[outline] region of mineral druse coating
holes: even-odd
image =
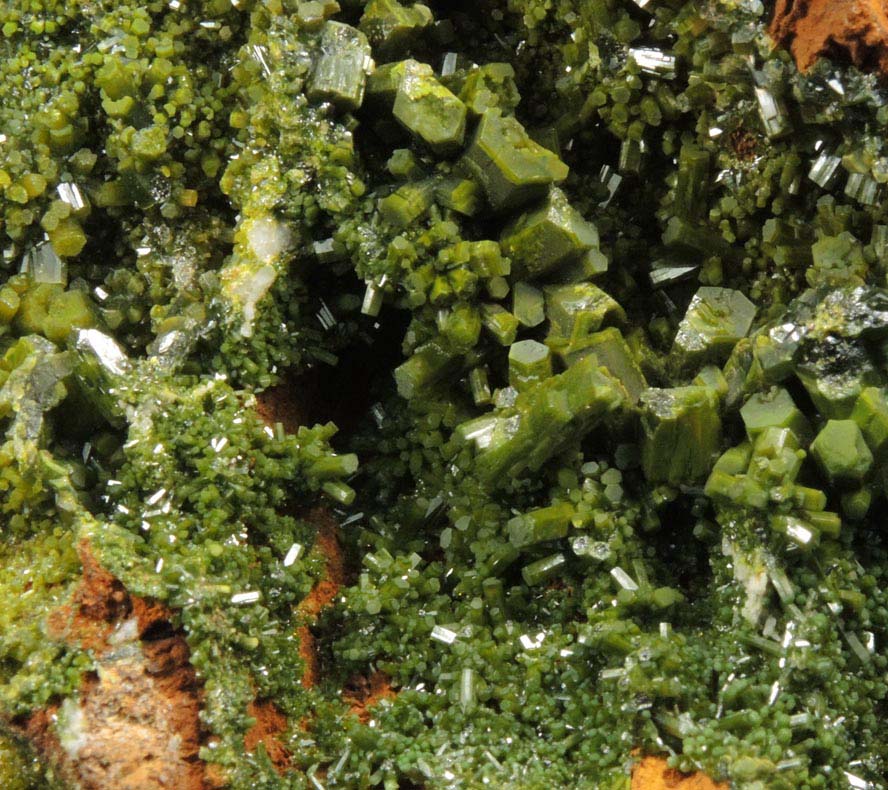
[[[888,25],[881,2],[640,0],[114,0],[22,0],[0,8],[0,671],[0,788],[15,790],[299,790],[397,788],[875,790],[888,787],[888,543],[882,517],[888,492],[888,90]]]

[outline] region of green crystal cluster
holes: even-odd
[[[0,8],[0,563],[0,787],[54,787],[56,766],[40,763],[19,738],[23,716],[75,695],[97,658],[47,630],[46,617],[72,600],[84,540],[131,594],[158,599],[173,609],[203,688],[204,759],[230,788],[627,788],[638,754],[664,754],[678,770],[699,770],[742,790],[884,788],[888,779],[888,544],[880,517],[888,491],[888,212],[881,203],[888,175],[888,94],[873,76],[825,60],[803,75],[765,33],[771,8],[758,0],[481,0],[478,4],[392,0],[155,0],[88,3],[30,0]],[[319,615],[299,606],[326,571],[311,510],[321,506],[338,521],[347,581]],[[243,745],[253,699],[273,700],[286,719],[286,767]],[[395,693],[355,717],[342,690],[381,671]],[[305,424],[264,424],[255,405],[277,384]],[[310,627],[321,677],[304,687],[303,628]]]

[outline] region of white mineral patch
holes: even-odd
[[[76,760],[81,750],[87,745],[89,738],[86,729],[86,717],[78,702],[71,698],[66,698],[60,707],[56,726],[61,746],[72,760]]]
[[[757,624],[761,617],[768,588],[769,580],[766,566],[762,558],[755,555],[743,557],[737,547],[725,540],[722,548],[724,555],[732,557],[734,577],[743,587],[746,593],[746,600],[742,608],[741,613],[747,621],[753,624]]]
[[[118,645],[134,641],[138,638],[138,622],[136,618],[129,618],[118,625],[109,638],[109,643],[113,645]]]
[[[248,227],[247,236],[250,250],[258,261],[267,264],[284,252],[291,245],[291,235],[289,229],[282,223],[270,217],[255,219]]]
[[[232,290],[232,294],[241,302],[244,319],[241,328],[241,334],[245,337],[251,337],[253,329],[253,323],[256,313],[256,305],[267,292],[276,279],[277,273],[271,265],[264,265],[260,269],[237,284]]]

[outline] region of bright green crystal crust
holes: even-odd
[[[764,33],[773,5],[754,0],[492,0],[415,3],[393,0],[171,0],[80,2],[24,0],[0,8],[0,550],[0,787],[37,790],[58,781],[19,738],[21,717],[75,695],[96,657],[50,635],[45,616],[69,602],[82,572],[76,547],[84,540],[131,594],[159,599],[174,610],[204,690],[202,720],[212,742],[200,754],[232,788],[626,788],[638,749],[747,790],[885,788],[888,769],[888,550],[883,515],[888,483],[888,211],[881,202],[888,177],[888,94],[875,78],[824,60],[804,76]],[[321,505],[338,521],[349,580],[316,619],[298,606],[325,571],[309,509]],[[244,750],[252,699],[272,699],[289,723],[280,737],[292,760],[279,774],[263,748]],[[367,723],[348,712],[342,688],[382,670],[397,694],[372,706]],[[276,383],[301,407],[304,425],[291,431],[259,419],[255,400]],[[298,630],[311,625],[322,676],[305,689]]]

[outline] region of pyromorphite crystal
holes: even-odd
[[[476,469],[482,480],[505,482],[500,476],[507,472],[515,473],[528,469],[538,469],[563,446],[580,437],[600,420],[621,406],[625,397],[616,381],[599,370],[592,359],[586,359],[560,374],[540,382],[517,395],[513,406],[506,406],[502,413],[494,417],[484,441],[476,443],[480,451],[476,460]]]
[[[569,203],[561,189],[553,188],[545,204],[539,208],[522,215],[506,228],[501,238],[502,249],[513,260],[519,273],[531,279],[540,277],[598,247],[599,239],[596,227],[581,216]]]
[[[545,319],[545,301],[543,292],[524,281],[518,281],[512,288],[513,307],[512,311],[522,325],[531,328],[540,325]]]
[[[69,344],[75,354],[74,373],[82,392],[103,417],[117,427],[125,423],[125,411],[120,390],[125,385],[126,377],[131,371],[131,363],[125,352],[113,338],[96,329],[77,329],[70,335]]]
[[[365,35],[351,26],[334,21],[327,21],[324,26],[320,42],[320,54],[315,65],[310,84],[309,95],[312,99],[331,101],[346,109],[357,109],[363,100],[366,78],[371,69],[372,61],[370,46]]]
[[[565,360],[569,365],[588,355],[594,357],[598,364],[603,367],[623,384],[632,404],[637,402],[643,390],[647,388],[647,382],[630,348],[617,328],[610,327],[602,331],[591,334],[585,339],[569,346],[564,355]]]
[[[382,219],[397,228],[404,228],[408,226],[428,211],[432,203],[434,184],[430,181],[422,181],[404,185],[388,196],[379,200],[378,207]]]
[[[18,293],[13,289],[6,286],[0,289],[0,320],[5,324],[11,323],[15,316],[20,304],[20,299]]]
[[[645,784],[650,755],[667,753],[672,771],[747,790],[883,788],[887,738],[888,542],[881,518],[888,489],[888,153],[886,93],[874,74],[886,25],[873,24],[875,1],[504,0],[488,3],[393,0],[172,0],[96,2],[8,1],[0,25],[0,711],[0,788],[55,790],[60,776],[73,787],[380,788],[620,788]],[[852,21],[833,36],[861,68],[823,61],[804,74],[765,35],[770,15],[795,51],[828,55],[823,19]]]
[[[700,478],[711,469],[721,436],[721,422],[718,412],[718,403],[715,394],[709,388],[692,386],[667,389],[650,388],[641,394],[640,403],[642,411],[641,422],[643,431],[642,460],[645,475],[650,481],[675,483],[690,482]]]
[[[862,480],[872,467],[873,456],[857,423],[851,419],[841,420],[832,419],[828,421],[812,442],[810,449],[812,455],[827,478],[834,482],[856,482]]]
[[[81,291],[73,290],[65,291],[59,285],[37,284],[26,291],[22,297],[20,307],[16,316],[16,325],[24,332],[38,332],[56,343],[64,343],[72,329],[94,326],[96,320],[89,297]]]
[[[574,508],[565,502],[557,505],[530,511],[512,518],[508,524],[509,537],[512,544],[518,548],[522,548],[537,543],[565,537],[568,531],[571,519],[575,512]]]
[[[695,294],[678,329],[674,343],[674,350],[685,363],[706,359],[725,360],[734,345],[749,332],[756,313],[755,306],[741,292],[726,288],[702,287]]]
[[[592,283],[582,283],[573,285],[553,286],[545,288],[546,314],[550,322],[550,341],[561,340],[574,341],[586,337],[606,323],[619,322],[625,317],[622,308],[611,296]]]
[[[400,50],[414,41],[419,33],[433,22],[434,17],[430,9],[422,4],[403,5],[397,0],[370,0],[365,7],[358,26],[367,36],[371,44],[384,54]]]
[[[499,109],[492,108],[485,111],[463,159],[465,166],[483,188],[492,209],[498,211],[517,208],[535,199],[543,197],[551,184],[563,181],[568,176],[568,167],[554,154],[531,140],[524,128],[515,118],[503,115]]]
[[[453,365],[455,358],[439,345],[434,343],[430,343],[421,347],[406,361],[395,370],[394,374],[399,393],[405,398],[409,398],[415,393],[419,392],[443,377]]]
[[[819,342],[807,344],[794,370],[820,413],[827,418],[845,419],[849,417],[860,394],[869,386],[883,383],[883,376],[875,367],[869,354],[861,343],[830,336]]]
[[[366,80],[366,93],[367,101],[386,107],[390,109],[394,101],[400,82],[409,71],[414,70],[419,74],[425,71],[423,64],[411,59],[404,61],[383,64],[376,67]]]
[[[506,114],[511,113],[520,102],[520,97],[515,81],[515,72],[510,63],[490,63],[471,69],[459,94],[471,113],[480,116],[488,109],[498,108]]]
[[[796,406],[791,396],[785,389],[776,387],[772,390],[754,395],[745,403],[740,412],[748,435],[753,438],[768,427],[788,428],[800,436],[807,434],[810,429],[806,418]]]
[[[824,285],[831,286],[858,285],[863,283],[867,266],[861,247],[850,233],[844,232],[837,236],[820,239],[812,247],[813,266],[808,270],[807,278],[812,286]]]
[[[483,304],[482,309],[482,318],[484,326],[497,341],[504,346],[510,346],[515,339],[519,326],[518,319],[504,308],[496,304]]]
[[[869,387],[862,391],[857,400],[850,415],[861,430],[868,446],[876,458],[882,459],[888,446],[888,399],[883,389],[873,387]]]
[[[708,181],[709,175],[710,154],[706,149],[693,145],[686,145],[682,147],[679,159],[675,198],[674,211],[677,216],[692,220],[699,219],[706,205],[706,195],[709,185]]]
[[[668,222],[662,234],[663,243],[679,252],[693,254],[705,258],[716,257],[720,259],[729,259],[736,258],[737,254],[718,232],[704,226],[699,225],[674,215]]]
[[[463,142],[466,125],[466,107],[453,93],[436,80],[430,67],[422,63],[406,67],[396,89],[393,110],[393,115],[406,129],[438,154],[446,154],[457,150]]]
[[[748,470],[750,477],[767,486],[783,483],[795,482],[806,454],[800,450],[798,436],[788,427],[769,426],[758,433],[753,448],[753,453]]]
[[[566,563],[566,559],[564,555],[560,553],[556,553],[529,564],[522,569],[522,576],[524,580],[528,585],[533,586],[538,585],[558,574]]]
[[[551,350],[543,344],[533,340],[522,340],[511,345],[508,358],[509,364],[509,384],[519,390],[532,383],[543,380],[552,375]]]

